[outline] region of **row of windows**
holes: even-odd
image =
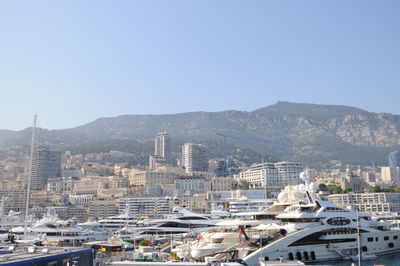
[[[372,237],[368,237],[367,240],[369,242],[373,242],[374,240],[374,238]],[[389,236],[384,236],[384,241],[389,241]],[[393,240],[397,240],[398,238],[398,237],[396,234],[394,237],[393,235]],[[375,241],[379,241],[379,238],[377,237],[375,237]]]
[[[296,259],[301,261],[304,258],[305,261],[309,261],[309,260],[313,261],[316,260],[316,255],[314,251],[312,251],[309,253],[306,251],[305,251],[302,253],[299,251],[295,253],[296,257]],[[289,260],[294,261],[295,259],[294,255],[291,251],[289,254],[288,252],[288,258]],[[265,261],[269,261],[269,257],[267,256],[263,258]]]

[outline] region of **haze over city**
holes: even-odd
[[[398,10],[400,6],[398,1],[309,1],[305,4],[301,1],[172,1],[1,1],[0,6],[0,87],[2,94],[0,128],[19,130],[30,126],[34,114],[39,114],[39,126],[52,129],[74,127],[99,118],[127,114],[158,114],[197,111],[245,110],[249,111],[275,103],[279,100],[323,104],[351,105],[375,112],[400,113],[399,105],[400,33]]]

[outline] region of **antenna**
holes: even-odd
[[[26,202],[25,213],[25,221],[24,232],[24,236],[26,236],[27,232],[27,224],[28,216],[29,204],[31,184],[32,174],[32,170],[33,156],[35,137],[35,133],[36,125],[37,115],[34,115],[34,118],[32,131],[31,148],[30,152],[29,169],[28,181],[27,192]]]

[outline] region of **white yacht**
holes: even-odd
[[[87,241],[90,240],[90,233],[85,231],[80,227],[76,225],[75,221],[71,220],[67,221],[60,220],[55,213],[54,209],[49,208],[47,214],[41,219],[34,224],[30,226],[21,226],[13,228],[10,231],[11,234],[15,235],[16,242],[24,242],[35,241],[46,242],[50,243],[53,242],[56,244],[66,246],[75,246]]]
[[[128,203],[122,213],[118,215],[114,216],[107,217],[106,219],[102,219],[98,221],[89,221],[82,223],[77,224],[83,228],[98,231],[111,231],[115,232],[122,229],[126,227],[136,226],[136,217],[131,215],[130,214],[130,207],[129,203]]]
[[[200,232],[208,228],[215,227],[217,220],[212,220],[202,215],[191,212],[181,207],[175,207],[173,210],[173,214],[163,219],[147,219],[139,221],[135,227],[126,227],[121,230],[121,234],[125,235],[124,238],[126,238],[129,234],[132,239],[141,235],[163,235],[180,234],[187,233]]]
[[[373,254],[377,255],[398,252],[400,248],[400,230],[390,228],[390,223],[371,220],[371,214],[363,213],[357,213],[349,209],[321,200],[316,192],[316,184],[310,183],[308,174],[303,172],[300,177],[306,184],[286,187],[284,191],[279,194],[278,198],[279,202],[296,201],[298,202],[289,206],[281,213],[275,217],[282,222],[276,226],[274,235],[270,235],[268,242],[262,247],[253,252],[250,248],[244,247],[238,250],[244,261],[249,265],[259,265],[259,260],[277,260],[281,258],[289,260],[298,260],[308,262],[315,262],[348,258],[352,256],[358,256],[358,238],[361,244],[361,254]]]
[[[246,231],[252,242],[263,242],[266,237],[259,232],[262,230],[278,230],[282,229],[277,227],[276,223],[280,223],[276,216],[283,212],[288,207],[296,203],[292,199],[287,201],[275,202],[271,207],[271,204],[265,204],[270,207],[264,209],[252,211],[246,211],[233,213],[231,218],[223,219],[216,223],[216,227],[209,228],[199,234],[198,240],[192,242],[187,245],[182,245],[178,248],[183,252],[196,258],[200,258],[206,256],[211,256],[229,250],[233,250],[239,247],[241,243],[240,232],[242,229]]]

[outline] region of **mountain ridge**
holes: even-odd
[[[326,105],[299,103],[281,101],[275,104],[250,111],[229,110],[218,112],[189,112],[173,114],[151,115],[124,115],[100,118],[86,124],[67,129],[56,130],[38,129],[38,136],[39,142],[51,145],[65,147],[86,143],[115,140],[122,140],[149,141],[160,131],[168,131],[177,142],[193,141],[221,141],[215,132],[222,132],[228,134],[227,142],[240,148],[248,148],[261,153],[266,153],[283,159],[294,160],[309,164],[325,164],[332,160],[339,160],[349,163],[367,164],[372,161],[379,163],[385,163],[385,153],[400,147],[400,116],[387,113],[375,113],[351,106],[337,105]],[[16,132],[7,132],[3,138],[0,132],[0,144],[2,148],[9,148],[15,146],[29,144],[31,128]]]

